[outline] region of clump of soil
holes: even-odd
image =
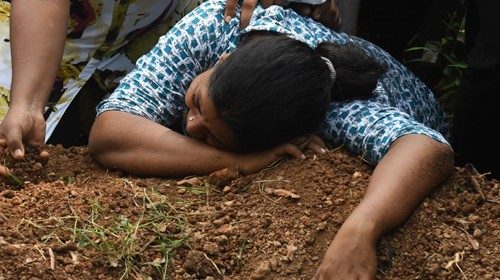
[[[25,146],[25,157],[21,160],[16,160],[11,157],[10,153],[2,156],[1,164],[8,168],[7,180],[3,182],[18,187],[26,181],[30,180],[33,182],[39,182],[47,179],[47,174],[43,171],[43,166],[47,164],[49,156],[47,152],[42,149],[44,145],[31,141]]]
[[[74,181],[76,176],[89,168],[93,170],[100,168],[92,162],[92,159],[86,156],[87,152],[86,148],[80,147],[72,147],[68,149],[64,149],[61,145],[55,147],[51,145],[44,145],[31,140],[25,147],[25,157],[21,160],[13,159],[10,154],[0,155],[0,164],[8,168],[10,173],[7,180],[0,181],[0,191],[3,189],[14,189],[22,187],[26,183],[30,183],[37,184],[43,182],[52,182],[60,180],[66,183],[70,183]],[[85,158],[84,162],[79,163],[74,159],[82,159]]]
[[[329,244],[344,221],[361,200],[373,168],[342,150],[332,151],[325,155],[307,154],[307,160],[288,160],[254,175],[241,176],[236,169],[223,170],[210,176],[171,179],[159,178],[141,178],[100,168],[88,155],[84,147],[67,149],[47,145],[50,158],[39,173],[46,177],[31,174],[38,150],[30,150],[22,177],[25,183],[20,189],[0,182],[0,279],[139,279],[310,279],[319,265]],[[452,177],[428,197],[406,224],[383,239],[378,248],[378,279],[500,279],[500,248],[497,243],[500,232],[500,184],[495,180],[489,181],[458,167]]]

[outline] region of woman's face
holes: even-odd
[[[209,89],[210,77],[214,69],[213,67],[197,76],[191,83],[185,97],[185,102],[188,108],[186,120],[186,132],[192,137],[220,149],[232,151],[237,151],[239,147],[233,133],[229,127],[219,118],[218,113],[209,94]]]

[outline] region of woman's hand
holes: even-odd
[[[377,265],[376,252],[376,241],[370,233],[370,232],[363,229],[351,228],[346,223],[339,231],[334,240],[329,247],[320,266],[311,280],[347,279],[375,279]]]
[[[322,154],[326,154],[326,145],[320,137],[316,135],[304,135],[306,136],[299,137],[289,142],[277,146],[269,150],[249,153],[238,155],[238,167],[242,174],[250,174],[258,172],[287,156],[299,159],[307,159],[302,151],[309,149],[316,153]]]
[[[22,159],[24,156],[24,147],[23,142],[26,143],[31,140],[41,143],[44,143],[45,133],[45,128],[46,124],[42,112],[38,110],[32,110],[25,108],[19,108],[11,107],[4,119],[0,124],[0,153],[8,152],[16,159]]]
[[[291,3],[290,7],[303,16],[307,16],[313,18],[332,30],[338,30],[341,25],[341,20],[340,13],[334,0],[327,0],[322,4],[314,6],[309,4],[295,3]],[[240,22],[240,28],[245,28],[249,23],[258,0],[245,0],[242,2]],[[224,14],[225,21],[228,22],[236,15],[238,0],[226,0],[226,8]],[[260,0],[262,7],[267,8],[272,5],[282,5],[287,2],[284,0]]]
[[[289,143],[285,143],[268,150],[262,151],[245,153],[236,155],[237,159],[237,165],[242,174],[245,175],[256,173],[272,165],[283,158],[287,156],[291,156],[295,158],[301,159],[305,159],[305,156],[300,149],[296,145]]]
[[[375,279],[376,271],[376,244],[386,233],[400,225],[412,214],[414,210],[433,189],[450,175],[453,170],[453,151],[450,146],[436,141],[427,136],[410,134],[399,138],[392,143],[390,149],[376,167],[372,175],[364,198],[343,224],[329,248],[313,280],[326,279]]]
[[[41,112],[31,111],[24,108],[11,108],[0,125],[0,154],[5,154],[9,153],[14,159],[19,160],[23,159],[25,152],[24,143],[31,141],[42,143],[44,142],[46,122]],[[0,164],[0,180],[6,181],[7,183],[11,183],[11,173],[8,167]],[[49,155],[46,151],[42,151],[39,156],[43,162],[47,162]]]
[[[321,23],[325,26],[333,30],[338,30],[341,25],[341,19],[340,12],[334,0],[326,0],[323,4],[317,5],[313,5],[297,3],[291,3],[290,7],[300,14],[304,16],[310,17],[317,21]]]
[[[318,136],[313,134],[307,134],[307,135],[300,137],[296,138],[289,143],[291,143],[296,146],[302,151],[306,150],[310,150],[318,154],[325,154],[327,151],[326,145],[324,141]]]

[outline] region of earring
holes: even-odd
[[[188,119],[189,121],[193,121],[194,119],[194,117],[189,117]]]

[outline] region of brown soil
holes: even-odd
[[[47,164],[38,156],[42,147],[30,147],[26,160],[18,162],[6,158],[2,161],[23,184],[0,182],[0,279],[136,279],[310,279],[319,264],[326,249],[344,220],[363,197],[372,169],[359,158],[350,156],[343,150],[332,151],[323,157],[309,154],[307,161],[287,160],[256,175],[241,177],[236,170],[227,170],[211,176],[182,179],[139,178],[100,168],[87,154],[85,148],[69,148],[47,146],[50,158]],[[474,177],[485,196],[485,201],[475,188],[469,173],[458,167],[453,176],[432,194],[405,225],[382,240],[378,249],[378,279],[500,279],[500,222],[500,185],[497,180],[489,181]]]

